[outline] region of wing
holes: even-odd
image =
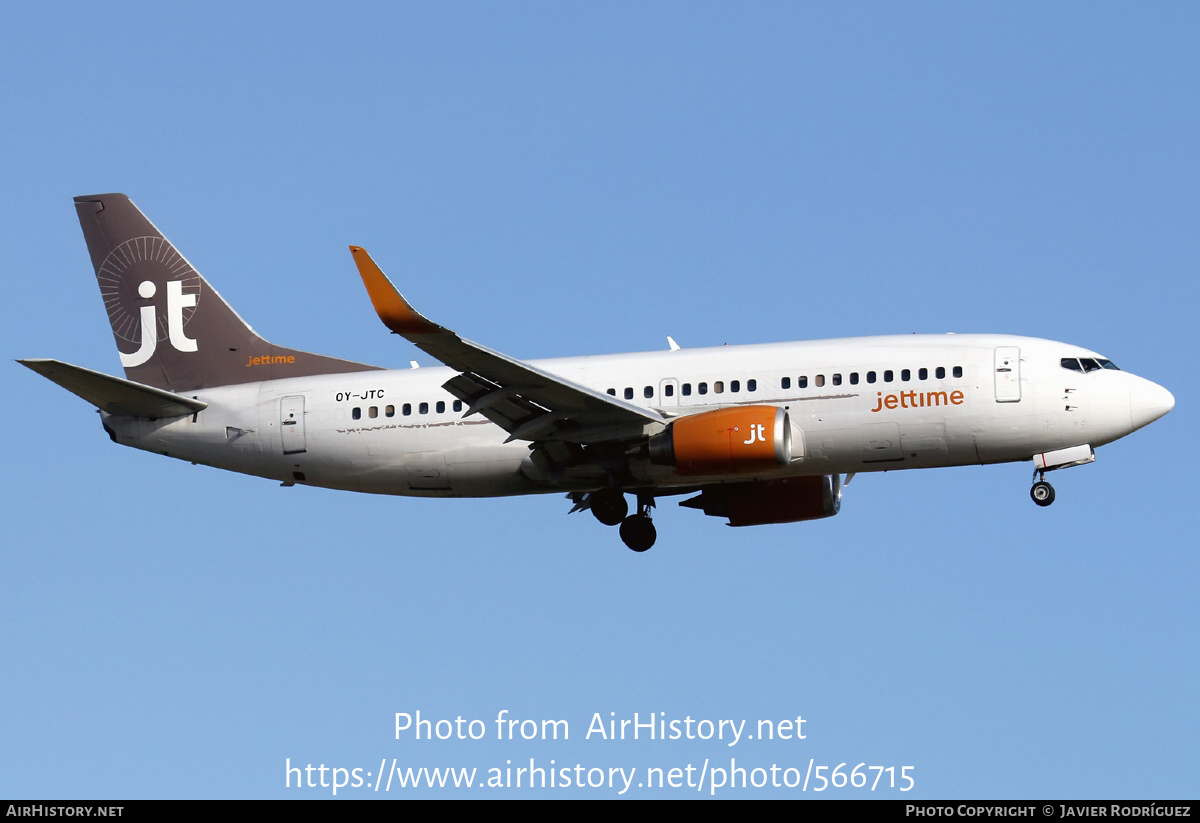
[[[349,247],[377,314],[386,326],[444,364],[460,372],[442,387],[468,405],[467,415],[479,413],[509,433],[508,440],[557,441],[587,445],[639,437],[662,427],[666,422],[663,416],[471,342],[421,316],[398,292],[363,248]]]

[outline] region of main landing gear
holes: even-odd
[[[636,552],[644,552],[653,546],[656,540],[657,533],[649,514],[649,509],[653,504],[652,497],[649,504],[643,505],[639,497],[639,513],[626,517],[622,522],[619,529],[620,537],[627,547]]]
[[[623,492],[615,487],[590,493],[586,497],[585,502],[578,496],[570,496],[576,503],[575,511],[585,507],[589,508],[598,521],[607,526],[620,525],[619,534],[626,546],[636,552],[643,552],[654,546],[657,534],[648,510],[655,506],[653,496],[638,494],[637,513],[628,515],[629,508]]]
[[[1034,503],[1041,507],[1046,507],[1052,504],[1055,499],[1055,492],[1053,487],[1049,483],[1044,480],[1044,471],[1039,470],[1035,470],[1034,476],[1039,479],[1031,486],[1030,495]]]
[[[605,489],[592,493],[588,497],[591,511],[598,521],[605,525],[610,526],[618,525],[624,521],[628,512],[628,505],[623,493],[617,489]]]

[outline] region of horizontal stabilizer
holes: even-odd
[[[177,417],[196,413],[206,408],[208,403],[167,391],[51,359],[26,359],[18,362],[59,385],[105,412],[112,414],[156,419]]]

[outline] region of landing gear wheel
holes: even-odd
[[[592,493],[589,497],[590,507],[593,514],[600,523],[609,526],[618,525],[624,521],[628,512],[628,505],[623,493],[616,489],[605,489]]]
[[[1055,492],[1052,486],[1043,480],[1038,482],[1033,485],[1030,491],[1030,495],[1033,501],[1039,506],[1044,507],[1051,505],[1055,499]]]
[[[622,540],[628,548],[636,552],[644,552],[653,546],[656,540],[656,530],[649,516],[642,514],[637,514],[625,518],[621,524],[619,532]]]

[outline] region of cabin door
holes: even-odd
[[[994,356],[995,398],[997,403],[1016,402],[1021,401],[1020,370],[1020,350],[1016,347],[996,347]]]
[[[280,404],[280,425],[283,454],[306,453],[305,417],[304,406],[305,399],[302,395],[283,397]]]

